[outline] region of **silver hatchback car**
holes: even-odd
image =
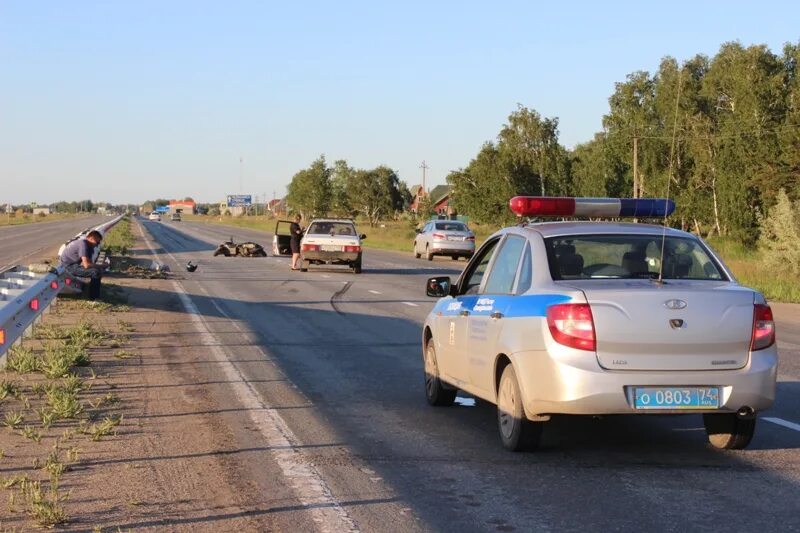
[[[589,222],[554,222],[523,225],[500,230],[485,242],[455,283],[445,276],[428,279],[426,294],[441,298],[425,321],[422,340],[427,401],[433,405],[451,405],[459,389],[497,405],[499,433],[504,447],[515,451],[538,446],[544,424],[552,415],[659,414],[702,413],[710,443],[717,448],[741,449],[748,445],[754,433],[757,413],[773,405],[778,362],[773,315],[762,294],[738,284],[724,263],[700,238],[685,232],[647,224]]]
[[[427,223],[422,229],[418,230],[413,245],[415,258],[420,258],[423,254],[427,260],[431,261],[435,255],[450,256],[454,261],[460,257],[471,258],[475,250],[475,237],[473,233],[464,222],[452,220],[435,220]]]

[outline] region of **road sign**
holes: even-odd
[[[252,195],[227,195],[227,207],[235,207],[248,206],[252,205]]]

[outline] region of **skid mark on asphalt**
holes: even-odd
[[[784,420],[780,418],[774,417],[762,417],[760,419],[795,431],[800,432],[800,424],[798,424]]]
[[[216,340],[206,321],[190,297],[179,282],[173,281],[174,290],[198,332],[202,344],[207,345],[213,355],[219,362],[225,378],[230,381],[234,393],[241,404],[250,414],[251,419],[264,438],[266,448],[274,448],[270,453],[300,502],[308,510],[321,532],[360,532],[347,512],[335,498],[317,470],[305,461],[298,446],[300,442],[277,411],[264,403],[259,394],[230,360],[223,346],[215,345]],[[202,286],[198,287],[220,314],[230,320],[235,328],[240,329],[238,325],[218,303],[205,290]],[[159,256],[139,225],[139,231],[154,256]],[[270,359],[264,350],[258,347],[266,359]],[[176,259],[171,253],[166,252],[176,264]]]
[[[346,314],[341,310],[337,306],[338,301],[349,289],[352,285],[352,282],[344,282],[342,288],[333,294],[330,299],[330,303],[332,307],[338,314],[342,315]]]

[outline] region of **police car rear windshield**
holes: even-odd
[[[572,235],[545,239],[551,276],[555,280],[588,279],[658,279],[662,258],[662,235]],[[688,238],[667,236],[664,243],[662,279],[713,280],[728,280],[727,276],[699,241]]]
[[[348,222],[329,222],[321,221],[312,223],[309,228],[308,234],[317,235],[330,235],[334,236],[337,235],[352,236],[356,235],[353,224]]]

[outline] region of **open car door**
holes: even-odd
[[[287,220],[277,220],[273,240],[273,256],[291,256],[290,242],[291,238],[291,226],[292,222]]]

